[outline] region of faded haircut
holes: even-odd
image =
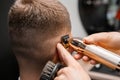
[[[21,55],[25,57],[31,58],[35,55],[34,54],[38,55],[37,53],[37,49],[44,52],[40,53],[42,52],[38,53],[41,54],[41,60],[43,59],[44,58],[49,57],[49,56],[44,57],[45,55],[44,51],[46,51],[41,49],[45,48],[49,49],[53,46],[45,45],[44,46],[45,40],[49,40],[49,39],[53,38],[53,41],[54,41],[54,38],[60,35],[66,28],[69,33],[71,31],[71,27],[69,17],[69,15],[65,7],[57,0],[16,0],[12,7],[10,8],[9,15],[9,32],[12,46],[14,54],[17,55]],[[55,43],[53,42],[51,42],[51,43]],[[41,45],[38,45],[39,44]]]

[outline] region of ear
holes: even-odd
[[[56,51],[53,57],[53,60],[51,60],[55,63],[60,62],[60,57],[59,59],[57,48]]]

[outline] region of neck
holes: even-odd
[[[34,61],[21,60],[23,61],[19,62],[20,74],[20,79],[23,80],[39,80],[41,72],[41,68],[42,69],[39,63],[37,63]]]

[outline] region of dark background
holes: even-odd
[[[18,68],[17,63],[15,57],[12,52],[10,46],[8,34],[8,30],[7,17],[9,9],[9,8],[13,2],[13,0],[1,0],[0,5],[1,6],[0,9],[0,80],[18,80]]]
[[[108,0],[110,1],[106,4],[92,5],[94,4],[88,5],[87,6],[86,1],[90,1],[88,0],[77,0],[79,1],[78,4],[79,5],[78,8],[79,6],[80,17],[82,21],[82,25],[83,24],[85,29],[89,35],[95,33],[100,32],[104,32],[115,31],[120,30],[120,24],[119,22],[119,26],[117,29],[115,25],[109,25],[107,17],[107,12],[109,7],[111,6],[110,3],[111,0]],[[116,3],[116,5],[120,5],[120,0],[118,0]],[[92,1],[96,1],[98,0],[91,0]],[[103,0],[99,0],[98,1],[102,1]]]
[[[115,31],[120,30],[120,24],[118,29],[113,28],[115,27],[114,26],[110,26],[108,23],[107,19],[106,18],[107,11],[109,6],[109,4],[101,4],[97,6],[91,5],[87,5],[84,3],[88,0],[78,0],[78,5],[81,21],[82,19],[82,23],[84,27],[88,34],[89,35],[94,33],[103,32]],[[115,70],[113,70],[101,64],[102,65],[98,68],[95,67],[91,70],[94,71],[104,73],[117,76],[120,76],[120,74]],[[93,1],[95,0],[91,0]]]

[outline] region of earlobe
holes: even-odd
[[[52,61],[55,63],[60,62],[60,60],[58,55],[58,51],[56,49],[56,52],[53,57]]]

